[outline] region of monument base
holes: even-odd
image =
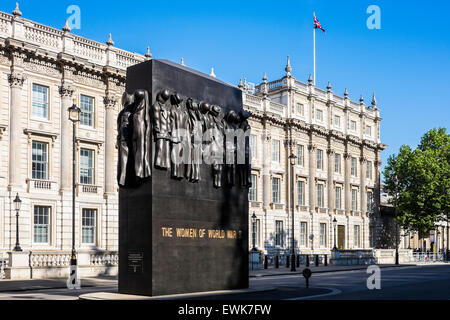
[[[123,294],[110,292],[101,292],[91,293],[78,296],[80,300],[175,300],[180,299],[180,300],[193,298],[206,297],[220,296],[224,295],[241,294],[246,294],[266,292],[273,291],[277,289],[274,287],[268,287],[263,289],[252,289],[226,290],[217,291],[201,292],[193,293],[179,294],[156,296],[151,297],[147,296],[127,294]]]

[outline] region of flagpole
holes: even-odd
[[[315,55],[316,57],[315,48],[315,25],[313,25],[313,79],[314,87],[316,84],[316,60]],[[313,14],[315,20],[315,11]]]

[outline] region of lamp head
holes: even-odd
[[[19,197],[18,193],[17,193],[15,198],[13,202],[14,202],[15,207],[16,211],[19,211],[20,210],[22,201],[21,200]]]
[[[69,116],[69,120],[73,122],[73,123],[81,121],[80,120],[81,109],[76,105],[76,99],[73,100],[73,104],[69,109],[68,107]]]
[[[289,157],[290,163],[293,167],[296,163],[297,156],[294,155],[296,154],[291,153],[291,154]]]

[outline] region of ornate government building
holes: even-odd
[[[254,94],[250,94],[243,83],[238,84],[243,90],[244,104],[251,115],[252,175],[253,187],[250,191],[250,216],[257,216],[252,220],[251,245],[255,242],[257,248],[269,251],[290,248],[291,244],[292,217],[291,196],[294,201],[294,224],[296,248],[302,253],[329,253],[335,244],[340,249],[366,249],[374,247],[378,238],[379,220],[380,152],[387,147],[380,142],[380,112],[374,95],[370,106],[366,105],[362,96],[359,103],[350,100],[346,89],[343,97],[334,94],[329,82],[326,91],[315,87],[310,76],[307,84],[294,79],[288,56],[285,77],[268,83],[265,73],[260,84],[255,87]],[[297,157],[294,168],[294,191],[291,187],[291,167],[289,157],[292,153]]]
[[[0,251],[3,260],[16,245],[16,213],[13,202],[17,193],[22,201],[19,217],[20,247],[29,254],[29,266],[35,270],[51,267],[68,269],[72,241],[72,123],[67,117],[74,98],[81,109],[81,120],[76,129],[76,160],[75,165],[76,199],[75,240],[77,251],[86,255],[79,263],[92,273],[94,269],[117,265],[118,231],[118,196],[116,178],[116,120],[120,107],[120,99],[125,87],[126,67],[151,59],[149,49],[145,56],[117,49],[110,36],[105,44],[74,35],[67,24],[60,30],[25,19],[17,6],[11,14],[0,12]],[[380,152],[386,147],[380,142],[380,116],[375,99],[367,107],[362,98],[358,104],[350,100],[346,91],[343,98],[334,94],[329,84],[327,92],[315,87],[310,79],[307,85],[295,79],[288,60],[285,77],[268,83],[266,77],[252,92],[241,82],[244,106],[251,113],[253,164],[252,176],[253,186],[250,191],[250,247],[254,238],[256,248],[270,252],[290,248],[291,212],[290,166],[288,156],[293,152],[298,158],[295,166],[294,191],[295,240],[301,252],[328,252],[334,245],[333,219],[336,218],[337,244],[340,248],[369,248],[374,245],[379,203]]]
[[[380,182],[380,152],[387,147],[380,142],[380,114],[374,95],[370,106],[365,105],[362,95],[358,103],[350,100],[346,89],[343,97],[334,94],[330,82],[325,91],[315,87],[310,76],[307,84],[294,79],[288,56],[285,77],[268,83],[266,74],[251,95],[243,83],[238,84],[243,90],[244,105],[251,114],[252,178],[253,186],[250,192],[251,246],[271,252],[291,247],[292,214],[291,197],[294,197],[294,228],[296,248],[302,253],[329,253],[335,244],[340,249],[366,249],[375,247],[380,236],[379,190]],[[297,157],[294,167],[293,191],[291,185],[291,166],[289,157],[293,154]]]
[[[117,264],[118,232],[118,197],[116,177],[116,122],[121,96],[125,87],[126,67],[152,58],[149,52],[144,56],[115,48],[111,37],[105,44],[83,38],[72,34],[67,24],[60,30],[25,19],[18,7],[10,14],[0,12],[0,220],[0,248],[5,251],[13,250],[16,240],[16,214],[13,201],[17,193],[22,201],[19,222],[20,247],[25,251],[31,251],[30,266],[39,267],[69,265],[72,240],[72,125],[67,111],[75,98],[82,111],[80,121],[76,131],[76,197],[75,241],[78,252],[89,252],[84,264],[91,267]]]

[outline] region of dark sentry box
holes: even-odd
[[[201,164],[201,182],[191,183],[184,179],[180,181],[171,179],[169,171],[155,169],[152,149],[152,177],[135,188],[120,188],[119,197],[119,293],[129,294],[147,295],[151,296],[181,293],[248,288],[248,190],[238,186],[227,187],[223,178],[223,187],[218,189],[213,186],[212,166]],[[242,92],[236,88],[209,76],[169,61],[161,60],[151,60],[128,68],[126,90],[130,93],[137,89],[146,89],[150,95],[150,105],[154,104],[158,92],[164,88],[177,92],[184,98],[188,97],[221,106],[223,114],[232,109],[238,112],[242,107]],[[206,236],[202,238],[176,238],[176,227],[202,229],[206,229]],[[208,230],[240,230],[240,236],[235,239],[216,239],[208,239]],[[162,227],[173,227],[173,238],[163,237]]]

